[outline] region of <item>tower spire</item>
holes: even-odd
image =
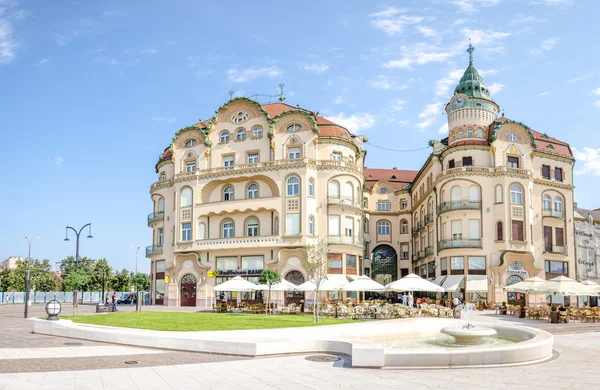
[[[467,51],[469,54],[469,63],[472,64],[473,62],[473,58],[472,54],[475,49],[474,48],[471,44],[470,42]],[[472,39],[469,39],[469,43],[471,40]]]

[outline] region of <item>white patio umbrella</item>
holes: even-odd
[[[527,293],[532,290],[536,290],[538,286],[539,286],[547,281],[538,277],[532,277],[520,282],[504,287],[503,290],[509,292],[523,293]]]
[[[592,288],[597,291],[600,291],[600,284],[597,283],[591,280],[586,280],[579,283],[581,283],[581,284]]]
[[[237,276],[225,282],[215,286],[213,288],[214,291],[232,292],[251,292],[257,290],[257,285],[239,276]]]
[[[564,276],[560,276],[549,280],[533,289],[529,292],[538,292],[546,294],[571,296],[597,296],[598,292],[591,287],[582,284],[570,278]]]
[[[341,289],[344,291],[358,291],[362,292],[373,291],[377,292],[378,291],[384,291],[386,287],[382,285],[371,279],[370,277],[364,275],[360,276],[351,282],[346,285]]]
[[[444,289],[440,286],[436,284],[424,279],[417,275],[412,273],[404,277],[385,286],[386,290],[397,291],[410,291],[433,292],[444,292]]]
[[[271,291],[294,291],[298,290],[298,286],[284,279],[281,279],[281,281],[271,286]],[[265,284],[258,284],[260,285],[256,285],[256,290],[267,291],[269,290],[269,286]]]
[[[343,286],[332,281],[328,279],[323,279],[319,286],[319,291],[338,291],[342,290]],[[303,283],[297,287],[298,291],[317,291],[317,284],[315,280],[310,280]]]

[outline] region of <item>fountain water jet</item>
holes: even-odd
[[[465,322],[462,327],[445,327],[440,330],[441,333],[454,337],[457,343],[469,345],[480,344],[485,337],[495,336],[497,333],[495,329],[484,327],[478,327],[473,324],[473,320],[475,308],[475,305],[471,303],[466,303],[459,306],[460,312],[461,320]]]

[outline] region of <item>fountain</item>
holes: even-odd
[[[459,306],[461,320],[466,323],[461,327],[445,327],[440,330],[441,333],[451,336],[456,340],[457,344],[470,345],[474,345],[482,343],[485,337],[495,336],[497,333],[495,329],[484,327],[474,326],[473,321],[475,306],[473,303],[465,303]]]

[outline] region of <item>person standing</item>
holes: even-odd
[[[408,305],[411,309],[413,306],[414,300],[412,295],[413,294],[409,293],[408,300]]]
[[[116,311],[117,311],[116,304],[116,292],[113,292],[112,298],[113,310]]]
[[[135,296],[133,292],[131,292],[129,296],[130,304],[131,305],[133,306],[135,298]]]

